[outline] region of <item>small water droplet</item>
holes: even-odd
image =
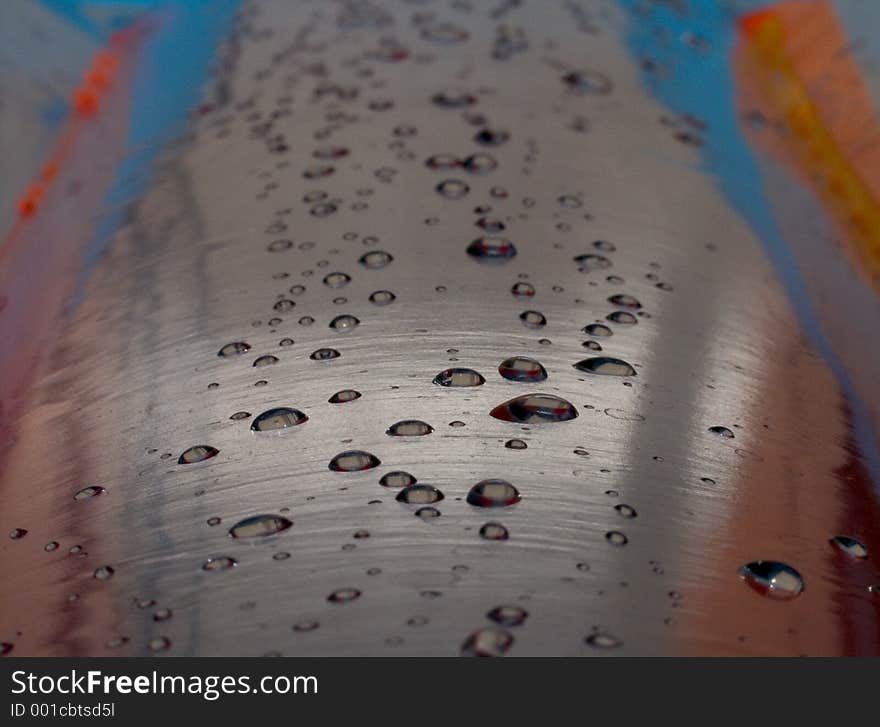
[[[613,332],[608,326],[598,323],[590,324],[584,327],[583,332],[589,335],[597,337],[610,337]]]
[[[506,527],[499,523],[495,522],[488,522],[481,527],[479,533],[480,537],[487,540],[498,541],[509,539],[509,533]]]
[[[515,356],[504,360],[499,366],[498,370],[501,376],[507,380],[519,382],[537,382],[544,381],[547,377],[547,373],[544,367],[537,361],[533,359],[521,356]]]
[[[331,360],[340,357],[340,353],[338,350],[330,348],[319,348],[310,354],[310,359],[318,361],[322,361]]]
[[[155,652],[167,651],[171,646],[171,641],[167,637],[161,636],[152,638],[148,643],[149,650]]]
[[[619,531],[608,531],[605,536],[606,540],[611,544],[615,546],[623,546],[627,544],[628,540],[627,536],[623,533]]]
[[[428,520],[440,517],[441,513],[438,509],[432,506],[419,507],[415,512],[414,515],[424,520]]]
[[[408,504],[412,504],[423,505],[435,503],[444,499],[444,494],[437,488],[433,486],[425,484],[412,484],[407,486],[398,493],[396,497],[396,501]]]
[[[614,506],[614,510],[619,513],[623,517],[629,519],[637,517],[637,513],[635,509],[629,505],[623,504],[619,504]]]
[[[334,317],[329,325],[330,328],[338,331],[346,331],[351,330],[358,326],[360,323],[359,319],[352,315],[345,314]]]
[[[293,408],[285,407],[279,407],[265,411],[256,417],[251,425],[251,430],[257,432],[278,431],[302,424],[308,421],[308,416],[301,411]]]
[[[492,417],[505,421],[523,423],[536,423],[568,421],[577,417],[578,413],[571,403],[557,396],[546,394],[529,394],[514,398],[494,408],[490,413]]]
[[[315,630],[319,627],[319,622],[315,620],[310,620],[306,619],[298,622],[293,625],[292,629],[296,632],[303,633]]]
[[[605,256],[590,253],[574,257],[573,260],[577,263],[579,272],[586,273],[611,267],[611,261]]]
[[[499,507],[504,507],[516,504],[521,500],[521,496],[516,487],[507,481],[499,479],[485,479],[473,486],[467,494],[466,501],[473,506],[490,508]]]
[[[708,431],[722,438],[727,439],[733,439],[735,435],[731,430],[723,426],[717,425],[715,426],[709,427]]]
[[[386,430],[386,434],[390,436],[422,436],[430,434],[434,431],[433,427],[422,421],[418,420],[402,420],[392,425]]]
[[[390,291],[384,290],[380,290],[372,293],[369,297],[370,302],[376,305],[383,306],[392,303],[396,298],[395,294]]]
[[[113,577],[115,571],[113,567],[108,565],[104,565],[97,568],[93,573],[93,577],[98,580],[104,581],[108,580]]]
[[[468,387],[479,386],[485,383],[484,377],[476,371],[466,368],[449,368],[437,374],[433,379],[433,383],[445,387]]]
[[[858,540],[848,536],[838,535],[831,538],[829,542],[832,546],[851,557],[858,559],[865,559],[869,556],[866,546]]]
[[[467,657],[501,657],[511,648],[515,638],[508,632],[501,629],[488,627],[479,629],[470,634],[461,646],[461,655]]]
[[[361,393],[352,389],[347,389],[345,390],[341,390],[333,394],[328,400],[329,403],[336,404],[348,403],[362,397]]]
[[[511,288],[511,293],[516,297],[522,298],[529,297],[533,297],[535,294],[535,288],[531,283],[525,282],[516,282]]]
[[[641,309],[642,307],[641,303],[635,297],[625,294],[616,294],[609,297],[608,301],[614,305],[633,310]]]
[[[74,494],[74,500],[87,500],[101,495],[106,492],[105,488],[94,485],[92,486],[88,486],[80,490]]]
[[[202,564],[202,570],[207,571],[216,571],[223,570],[235,567],[237,565],[237,561],[233,558],[225,556],[220,556],[222,557],[210,558]]]
[[[466,250],[467,254],[472,257],[484,261],[492,261],[503,262],[511,259],[516,256],[517,252],[516,247],[508,239],[497,237],[484,237],[473,240],[468,246]]]
[[[607,95],[613,90],[613,84],[609,77],[603,73],[590,69],[581,69],[571,71],[563,75],[562,80],[568,89],[579,95]]]
[[[489,619],[504,626],[512,627],[520,625],[525,622],[529,612],[520,607],[516,606],[501,605],[494,608],[486,614]]]
[[[361,450],[349,450],[336,455],[330,462],[328,466],[330,470],[341,472],[351,472],[367,470],[377,467],[381,462],[375,455]]]
[[[527,443],[520,439],[511,439],[506,442],[505,445],[506,448],[516,450],[522,450],[527,449]]]
[[[391,488],[402,488],[416,483],[416,478],[412,475],[404,471],[393,471],[383,475],[379,482],[380,485]]]
[[[636,376],[636,371],[628,362],[615,358],[602,356],[585,359],[573,365],[578,370],[588,373],[600,375],[619,376]]]
[[[327,597],[327,601],[334,603],[345,603],[355,600],[361,596],[361,591],[354,588],[342,588],[334,591]]]
[[[236,539],[245,539],[270,536],[286,530],[292,526],[293,522],[287,518],[280,515],[262,514],[246,518],[238,522],[230,528],[229,535]]]
[[[365,267],[372,269],[378,269],[383,268],[389,264],[394,258],[387,252],[380,250],[375,250],[366,253],[359,258],[359,263]]]
[[[212,458],[219,454],[219,450],[209,445],[195,445],[184,451],[179,457],[178,464],[189,464],[201,462]]]
[[[469,185],[462,180],[454,179],[448,179],[442,181],[436,185],[435,190],[441,196],[447,199],[455,200],[460,199],[467,195],[470,190]]]
[[[805,588],[803,578],[799,572],[790,566],[781,562],[768,560],[766,561],[760,560],[746,564],[739,569],[739,575],[748,585],[761,594],[776,600],[790,600],[801,594]]]
[[[619,638],[607,633],[596,632],[586,637],[585,642],[593,648],[609,650],[619,648],[623,643]]]
[[[251,349],[251,347],[248,343],[241,341],[226,344],[219,350],[217,355],[220,357],[229,357],[239,355],[245,353]]]
[[[269,354],[258,357],[253,363],[253,367],[264,367],[273,365],[279,363],[279,358],[273,355]]]
[[[622,325],[634,325],[638,323],[638,319],[633,315],[627,311],[614,311],[606,316],[606,319],[612,322]]]
[[[250,412],[243,411],[234,412],[230,417],[231,420],[238,421],[246,419],[252,416]]]
[[[13,528],[9,533],[9,538],[14,540],[18,540],[26,536],[29,530],[22,528]]]
[[[323,283],[329,287],[334,288],[341,288],[348,284],[351,280],[351,278],[348,274],[340,272],[334,272],[324,276]]]

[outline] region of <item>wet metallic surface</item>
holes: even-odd
[[[272,1],[243,10],[231,69],[206,91],[206,102],[220,107],[194,121],[194,137],[172,146],[91,274],[79,305],[40,347],[32,384],[15,410],[7,403],[1,485],[0,636],[19,655],[149,654],[151,639],[169,638],[168,655],[280,654],[455,655],[497,606],[517,606],[527,611],[507,655],[688,654],[878,654],[880,600],[867,586],[879,582],[880,507],[841,385],[800,321],[760,241],[699,165],[699,149],[675,140],[658,120],[666,111],[640,84],[638,64],[618,40],[625,18],[615,4],[587,3],[600,33],[582,33],[564,5],[530,3],[497,20],[480,3],[395,4],[352,30],[343,5]],[[530,392],[552,394],[574,404],[579,416],[567,421],[516,424],[489,416],[497,405]],[[759,560],[781,561],[803,575],[805,592],[787,602],[765,597],[742,582],[740,568]],[[498,147],[480,147],[462,110],[438,108],[430,97],[448,86],[469,89],[480,99],[470,110],[512,136]],[[398,469],[442,490],[441,517],[421,518],[378,479]],[[466,253],[485,215],[502,220],[518,255],[503,262],[483,262]],[[434,154],[466,155],[491,152],[499,167],[485,176],[430,170],[423,161]],[[510,481],[523,500],[491,511],[465,502],[470,487],[487,478]],[[309,420],[282,430],[257,432],[234,412],[260,413],[278,406],[299,409]],[[234,523],[259,514],[281,515],[294,525],[274,535],[240,540],[227,536]],[[428,40],[413,16],[431,12],[471,34],[466,43],[449,47]],[[593,67],[614,80],[610,95],[578,95],[565,88],[564,73]],[[497,367],[512,355],[538,360],[549,376],[538,384],[505,380]],[[329,178],[303,179],[315,149],[338,144],[352,149]],[[283,134],[290,151],[274,155],[251,127],[268,118],[284,94],[294,98],[271,132]],[[503,62],[489,55],[504,22],[525,30],[529,48]],[[578,361],[602,354],[632,363],[636,376],[600,376],[573,368]],[[350,449],[372,453],[382,465],[354,473],[328,470],[331,458]],[[472,368],[487,379],[480,387],[437,387],[433,377],[450,367]],[[619,292],[637,297],[636,326],[607,322]],[[385,430],[401,420],[423,420],[435,430],[422,437],[390,437]],[[828,545],[835,535],[854,536],[867,546],[868,560],[854,559]],[[585,325],[600,322],[612,328],[598,355],[583,346]],[[434,187],[447,176],[464,179],[471,189],[463,199],[443,198]],[[325,189],[338,211],[317,217],[303,197]],[[202,444],[220,451],[202,463],[178,464],[180,453]],[[403,62],[375,59],[389,37],[411,52]],[[612,267],[582,273],[573,257],[602,253]],[[375,270],[357,262],[370,249],[390,252],[393,261]],[[478,533],[487,521],[504,524],[510,539],[490,542]],[[868,411],[879,402],[876,381],[858,385]],[[526,278],[538,292],[525,300],[511,295],[511,285]],[[218,349],[237,340],[251,345],[241,356],[217,357]],[[536,330],[519,320],[523,310],[538,310],[548,322]],[[341,313],[358,317],[359,326],[335,331],[329,323]],[[338,290],[321,281],[334,270],[352,277]],[[341,405],[327,399],[347,388],[363,395]],[[368,302],[377,289],[395,293],[389,306]],[[88,485],[106,488],[100,496],[74,499]],[[338,359],[312,360],[322,347],[340,351]],[[588,134],[570,128],[578,116],[590,118]],[[371,100],[393,99],[388,111],[369,110]],[[279,362],[254,368],[255,359],[271,353]],[[277,252],[266,249],[277,238],[295,243]],[[295,300],[288,312],[272,309],[280,298]],[[122,635],[129,641],[114,651],[105,644]],[[596,240],[611,241],[617,250],[599,252]],[[709,431],[714,425],[730,428],[733,439]],[[17,540],[4,535],[16,527],[29,531]]]

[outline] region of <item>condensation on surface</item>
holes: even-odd
[[[82,303],[57,337],[20,418],[2,472],[0,647],[16,655],[466,655],[805,654],[878,653],[877,502],[857,486],[865,477],[836,381],[799,325],[759,241],[701,169],[698,146],[669,133],[664,110],[640,85],[638,63],[621,44],[624,15],[608,2],[265,2],[243,3],[186,136],[168,148],[89,280]]]

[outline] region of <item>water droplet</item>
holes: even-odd
[[[372,293],[369,297],[370,302],[376,305],[383,306],[392,303],[396,298],[395,294],[390,291],[384,290],[380,290]]]
[[[510,138],[510,134],[507,130],[485,128],[477,132],[473,138],[474,142],[481,145],[494,147],[499,146],[507,142]]]
[[[375,250],[366,253],[359,258],[359,263],[370,269],[377,269],[384,268],[394,259],[388,252],[380,250]]]
[[[162,608],[153,613],[153,621],[159,622],[168,620],[172,617],[173,613],[171,609],[166,608]]]
[[[184,451],[179,457],[178,464],[189,464],[196,463],[210,459],[219,454],[219,450],[209,445],[195,445]]]
[[[638,323],[637,318],[632,314],[626,311],[614,311],[606,316],[606,319],[615,323],[622,325],[634,325]]]
[[[328,466],[330,470],[341,472],[351,472],[367,470],[377,467],[381,462],[375,455],[361,450],[350,450],[340,453],[333,457]]]
[[[525,282],[516,282],[511,288],[511,293],[516,297],[522,298],[527,297],[533,297],[535,294],[535,288],[531,283]]]
[[[571,403],[557,396],[546,394],[529,394],[514,398],[494,408],[490,413],[492,417],[505,421],[525,423],[559,422],[571,420],[577,417],[578,413]]]
[[[623,517],[629,519],[637,517],[637,513],[635,509],[629,505],[623,504],[619,504],[614,506],[614,510],[619,513]]]
[[[278,407],[266,411],[257,416],[251,424],[251,430],[257,432],[277,431],[298,425],[308,421],[308,416],[302,412],[296,409],[287,407]]]
[[[273,309],[279,312],[287,312],[291,310],[296,306],[295,302],[289,299],[284,298],[279,300],[273,305]]]
[[[484,377],[476,371],[466,368],[449,368],[437,374],[433,380],[433,383],[444,387],[468,387],[479,386],[485,383]]]
[[[471,94],[461,90],[453,89],[448,89],[435,94],[432,98],[432,102],[437,105],[446,108],[462,108],[470,106],[477,102],[476,97]]]
[[[359,325],[360,323],[359,319],[354,316],[345,314],[334,317],[329,326],[330,328],[339,331],[346,331],[351,330]]]
[[[616,294],[609,297],[608,301],[614,305],[633,310],[641,309],[642,307],[641,303],[634,297],[626,294]]]
[[[620,376],[636,376],[636,371],[628,362],[615,358],[602,356],[584,359],[573,366],[580,371],[599,375]]]
[[[270,536],[286,530],[292,526],[293,522],[287,518],[280,515],[262,514],[246,518],[238,522],[230,528],[229,535],[236,539],[245,539]]]
[[[319,622],[314,620],[302,620],[293,625],[293,630],[299,633],[303,633],[315,630],[319,627]]]
[[[222,557],[210,558],[202,564],[202,570],[207,571],[216,571],[223,570],[235,567],[237,565],[237,561],[233,558],[225,556],[220,556]]]
[[[511,439],[506,442],[505,445],[506,448],[516,450],[522,450],[527,449],[527,443],[520,439]]]
[[[92,486],[88,486],[78,491],[74,496],[74,500],[87,500],[103,494],[106,492],[105,488],[94,485]]]
[[[585,273],[597,270],[606,269],[610,267],[612,263],[607,257],[595,254],[583,254],[573,258],[577,264],[579,271]]]
[[[331,360],[340,357],[340,353],[338,350],[330,348],[320,348],[310,354],[310,359],[318,361],[322,361]]]
[[[290,338],[284,338],[279,341],[279,345],[283,347],[294,345],[294,340]]]
[[[511,648],[515,638],[508,632],[501,629],[488,627],[479,629],[470,634],[461,646],[461,655],[468,657],[501,657]]]
[[[288,239],[277,239],[269,244],[267,247],[268,251],[273,252],[281,252],[289,249],[293,247],[293,242]]]
[[[466,157],[462,162],[463,168],[469,173],[479,175],[484,175],[494,171],[497,167],[497,161],[491,155],[483,153],[478,153]]]
[[[504,626],[512,627],[520,625],[525,622],[529,612],[520,607],[516,606],[501,605],[494,608],[486,614],[489,619]]]
[[[516,256],[517,252],[516,247],[508,239],[497,237],[484,237],[473,240],[466,250],[467,254],[474,258],[485,261],[506,261],[511,259]]]
[[[9,538],[15,540],[21,539],[27,535],[28,530],[23,528],[13,528],[9,533]]]
[[[735,436],[733,432],[726,427],[722,426],[712,426],[707,430],[718,436],[725,439],[733,439]]]
[[[521,356],[514,356],[503,361],[499,366],[498,371],[503,378],[511,381],[522,382],[537,382],[544,381],[547,377],[547,373],[543,366],[537,361],[533,359]]]
[[[866,546],[858,540],[849,536],[837,535],[830,539],[829,542],[832,546],[851,557],[858,559],[865,559],[869,556]]]
[[[0,642],[0,657],[8,654],[12,651],[14,647],[12,643],[6,642]]]
[[[444,499],[443,493],[437,488],[433,486],[425,484],[412,484],[407,486],[398,493],[396,497],[396,501],[408,504],[413,504],[422,505],[435,503]]]
[[[336,404],[347,403],[355,400],[361,398],[361,393],[352,389],[347,389],[345,390],[341,390],[333,394],[328,400],[329,403]]]
[[[586,637],[585,642],[590,646],[594,648],[608,650],[619,648],[623,643],[619,638],[607,633],[596,632]]]
[[[258,357],[253,363],[253,367],[264,367],[276,364],[278,364],[279,358],[271,354]]]
[[[343,603],[355,600],[361,596],[361,591],[354,588],[342,588],[334,591],[327,597],[327,600],[332,603]]]
[[[351,278],[348,274],[340,272],[334,272],[325,276],[323,280],[324,284],[332,288],[341,288],[348,284],[351,280]]]
[[[417,509],[414,514],[415,516],[425,520],[437,518],[441,516],[441,512],[436,508],[432,506],[425,506]]]
[[[605,536],[606,540],[611,544],[615,546],[623,546],[627,544],[628,540],[627,536],[623,533],[619,531],[608,531]]]
[[[583,332],[589,335],[600,337],[608,337],[612,335],[612,330],[603,324],[595,323],[594,324],[590,324],[584,327]]]
[[[248,351],[252,348],[248,343],[240,341],[238,342],[233,342],[225,345],[219,350],[217,355],[220,357],[229,357],[239,355]]]
[[[546,317],[540,312],[532,310],[528,310],[521,313],[519,317],[521,321],[526,327],[536,329],[544,327],[546,325],[547,321]]]
[[[452,179],[448,179],[442,181],[436,185],[435,189],[438,194],[447,199],[455,200],[460,199],[467,195],[470,190],[469,185],[462,180]]]
[[[437,171],[446,171],[457,168],[461,165],[459,159],[453,155],[449,154],[437,154],[430,157],[426,160],[426,166],[431,169]]]
[[[158,637],[155,637],[148,642],[148,647],[150,651],[157,652],[168,650],[171,646],[171,641],[167,637],[162,636]]]
[[[388,473],[387,473],[379,480],[379,484],[385,487],[396,488],[406,487],[415,483],[417,479],[412,475],[404,471],[393,471]]]
[[[386,430],[386,434],[390,436],[422,436],[430,434],[434,431],[433,427],[422,421],[418,420],[403,420],[394,424]]]
[[[479,533],[480,537],[487,540],[498,541],[509,539],[509,533],[506,527],[499,523],[495,522],[488,522],[481,527]]]
[[[580,95],[607,95],[612,91],[613,85],[609,77],[603,73],[590,69],[582,69],[568,72],[562,76],[563,83],[572,91]]]
[[[766,561],[760,560],[746,564],[739,569],[739,575],[748,585],[761,594],[777,600],[789,600],[793,599],[802,593],[805,587],[803,578],[799,572],[787,564],[776,561]]]
[[[113,567],[108,565],[104,565],[97,568],[93,573],[93,577],[98,580],[104,581],[108,580],[113,577],[115,571]]]
[[[517,503],[521,500],[521,496],[516,487],[507,481],[499,479],[487,479],[479,482],[471,488],[467,495],[466,500],[469,504],[479,507],[506,507]]]
[[[53,552],[59,548],[59,543],[55,541],[49,541],[44,547],[44,551],[49,552]]]

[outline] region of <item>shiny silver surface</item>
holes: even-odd
[[[165,636],[168,655],[457,655],[469,633],[493,625],[486,612],[505,604],[527,610],[508,655],[876,654],[880,649],[876,561],[878,496],[837,378],[799,319],[760,240],[700,166],[699,148],[676,141],[659,119],[667,111],[647,93],[620,36],[626,19],[614,4],[587,3],[596,34],[579,27],[565,5],[531,3],[494,18],[482,3],[394,4],[359,15],[342,4],[273,1],[244,6],[234,38],[217,52],[231,64],[204,92],[211,110],[193,121],[192,134],[169,146],[61,325],[41,344],[26,396],[10,416],[0,478],[1,527],[29,531],[0,545],[0,637],[19,655],[149,655]],[[539,392],[562,397],[577,408],[576,420],[519,425],[489,417],[490,410],[515,396]],[[755,560],[782,560],[803,574],[805,593],[786,602],[764,597],[743,583],[738,569]],[[424,520],[377,481],[397,469],[443,491],[439,518]],[[282,406],[304,411],[309,421],[281,432],[256,433],[230,415]],[[491,477],[514,483],[523,501],[490,511],[464,502],[471,485]],[[492,154],[499,166],[486,175],[428,169],[431,154]],[[287,516],[293,527],[246,543],[227,535],[235,522],[263,513]],[[507,262],[485,263],[464,252],[473,239],[495,235],[511,240],[519,253]],[[539,360],[549,377],[535,384],[504,380],[497,366],[516,354]],[[591,67],[614,80],[608,95],[573,93],[561,77]],[[599,354],[624,359],[637,369],[634,377],[590,375],[572,365]],[[382,465],[362,472],[330,472],[329,460],[347,449],[373,453]],[[608,322],[610,295],[632,295],[643,305],[635,326]],[[487,382],[472,388],[437,387],[431,380],[449,366],[475,369]],[[466,89],[478,100],[468,109],[439,108],[430,98],[449,87]],[[868,560],[851,559],[828,545],[834,535],[851,535],[868,545]],[[407,418],[426,421],[435,431],[422,437],[389,437],[388,427]],[[194,444],[220,450],[205,462],[180,466],[178,456]],[[600,354],[584,347],[586,324],[609,325]],[[434,187],[449,177],[470,185],[464,198],[444,199]],[[473,138],[484,127],[511,133],[500,147],[481,147]],[[573,257],[604,254],[612,267],[582,273]],[[511,537],[496,543],[479,537],[485,522],[502,522]],[[357,262],[369,250],[386,250],[394,260],[377,270]],[[858,395],[869,413],[878,403],[876,381],[861,380]],[[467,42],[441,44],[440,21],[468,33]],[[600,649],[585,641],[595,631],[616,637],[618,648]],[[360,319],[353,330],[333,331],[329,322],[343,313]],[[530,329],[519,318],[528,309],[546,315],[546,327]],[[217,357],[221,347],[239,340],[252,347],[241,356]],[[339,159],[314,159],[313,152],[332,145],[351,150]],[[356,401],[332,405],[327,398],[345,388],[362,393]],[[482,217],[503,220],[505,231],[490,234],[474,224]],[[351,276],[350,284],[333,289],[321,281],[337,270]],[[342,603],[327,600],[337,589],[359,589],[361,597]],[[491,57],[499,36],[515,49],[507,61]],[[533,298],[515,298],[510,287],[523,280],[535,286]],[[307,180],[302,172],[316,165],[333,165],[330,176]],[[235,558],[236,567],[204,572],[206,560]],[[339,358],[318,362],[309,356],[321,347],[339,350]],[[397,297],[384,307],[368,300],[379,289]],[[87,485],[106,488],[99,497],[73,499]],[[294,242],[288,250],[267,250],[279,238]],[[272,309],[280,298],[296,302],[292,311]],[[267,353],[279,358],[273,366],[253,367]],[[616,547],[606,535],[623,532],[628,543]],[[109,580],[92,575],[105,564],[114,570]],[[266,149],[282,134],[285,154]],[[858,369],[856,357],[843,357],[840,368]],[[523,451],[504,447],[513,438],[528,443]],[[593,241],[613,242],[614,252],[597,250]],[[727,426],[732,440],[708,431]]]

